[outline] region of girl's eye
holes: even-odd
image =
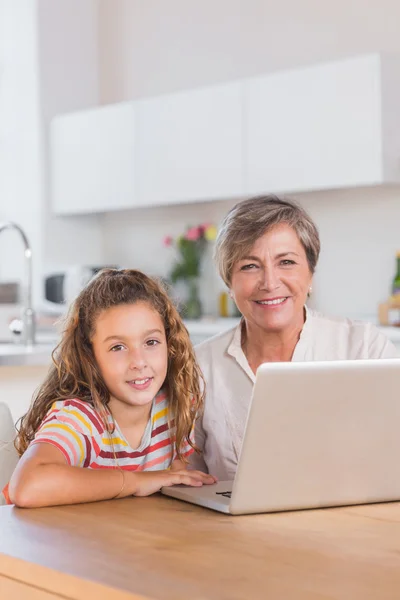
[[[117,352],[124,349],[124,346],[122,344],[118,344],[114,346],[110,349],[110,351],[115,352]]]
[[[249,264],[246,264],[241,267],[240,270],[244,271],[251,270],[254,268],[257,268],[257,265],[253,263]]]
[[[155,346],[161,343],[159,341],[155,339],[150,339],[152,340],[149,340],[145,343],[149,346]]]

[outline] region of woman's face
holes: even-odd
[[[281,224],[274,227],[258,239],[249,253],[234,265],[231,284],[231,293],[240,311],[247,321],[267,331],[280,332],[302,324],[304,319],[303,311],[312,278],[304,249],[294,229],[286,224]]]

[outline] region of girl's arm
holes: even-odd
[[[115,469],[92,469],[68,465],[62,452],[54,446],[48,443],[38,443],[31,446],[21,458],[12,476],[9,486],[9,494],[11,502],[20,507],[39,507],[55,505],[83,503],[111,499],[116,497],[121,498],[132,495],[145,496],[158,491],[164,486],[179,484],[198,486],[214,482],[215,478],[197,471],[188,471],[184,468],[165,471],[137,472]]]

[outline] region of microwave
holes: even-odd
[[[68,305],[73,301],[83,288],[97,272],[104,268],[119,268],[114,265],[103,265],[101,266],[72,266],[50,272],[44,278],[44,291],[45,307],[52,312],[63,312]]]

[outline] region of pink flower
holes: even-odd
[[[190,241],[197,241],[201,235],[201,231],[199,227],[191,227],[186,233],[185,238]]]
[[[172,245],[173,243],[173,238],[170,236],[165,236],[164,240],[163,241],[164,246],[168,247]]]

